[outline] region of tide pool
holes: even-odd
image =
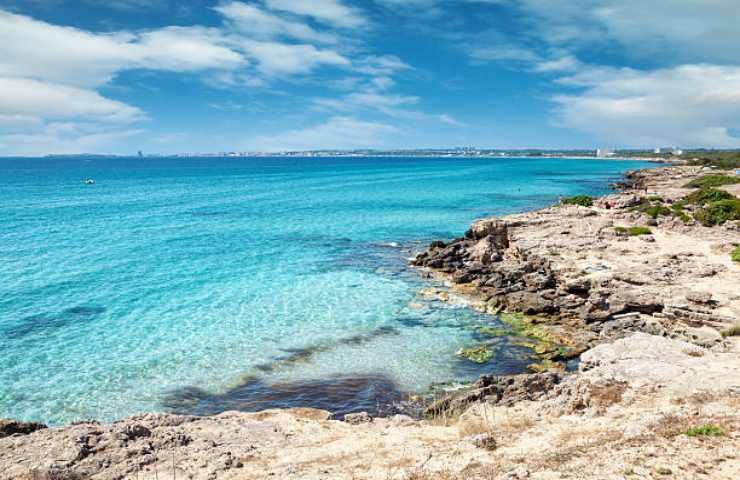
[[[459,237],[476,218],[539,208],[556,202],[560,195],[604,194],[625,170],[649,166],[646,162],[561,159],[373,158],[69,158],[0,158],[0,416],[59,424],[79,419],[111,420],[143,411],[173,411],[202,414],[234,409],[252,410],[276,406],[313,405],[342,413],[355,410],[381,410],[410,393],[427,391],[431,385],[475,379],[481,372],[519,373],[529,362],[526,349],[510,346],[505,338],[493,340],[494,359],[481,367],[455,355],[459,348],[481,342],[477,328],[497,320],[462,307],[419,299],[415,292],[428,284],[406,266],[406,258],[431,240]],[[85,177],[95,178],[95,185],[82,184]]]

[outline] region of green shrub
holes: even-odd
[[[691,159],[688,163],[692,165],[711,166],[726,170],[740,168],[740,151],[686,151],[682,157]]]
[[[667,217],[676,215],[674,211],[662,203],[663,201],[662,197],[654,196],[642,198],[639,204],[638,204],[630,210],[641,212],[654,219],[656,219],[660,216],[665,216]]]
[[[651,231],[648,227],[640,226],[635,226],[628,229],[628,233],[630,236],[634,236],[647,235],[652,233]]]
[[[699,210],[694,214],[694,218],[705,226],[721,225],[727,221],[736,220],[740,220],[740,199],[732,198],[711,203],[704,208]]]
[[[651,218],[656,219],[660,216],[672,216],[673,213],[671,209],[663,205],[653,205],[644,209],[643,212]]]
[[[686,200],[680,200],[671,205],[671,210],[674,216],[682,220],[686,224],[691,222],[691,218],[684,210],[686,204]]]
[[[740,262],[740,246],[736,246],[736,247],[730,254],[732,261],[736,262]]]
[[[652,233],[648,227],[638,226],[630,227],[616,226],[614,228],[615,232],[632,236],[647,235]]]
[[[740,177],[736,177],[725,175],[706,175],[693,180],[684,186],[688,188],[696,188],[715,187],[740,183]]]
[[[686,433],[688,436],[693,437],[705,436],[718,437],[726,435],[724,431],[720,426],[713,424],[706,424],[701,426],[693,427],[689,428]]]
[[[723,200],[735,198],[733,195],[725,191],[709,187],[704,187],[692,193],[685,197],[685,201],[692,204],[704,205],[710,203]]]
[[[563,204],[574,205],[578,205],[586,207],[591,207],[593,204],[593,198],[587,195],[577,195],[577,196],[561,198],[561,203]]]

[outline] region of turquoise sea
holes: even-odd
[[[554,159],[416,158],[69,158],[0,158],[0,416],[59,423],[80,419],[110,420],[143,411],[172,411],[201,414],[233,409],[253,410],[279,406],[310,405],[344,413],[355,410],[389,411],[410,393],[428,391],[432,385],[475,379],[481,372],[518,373],[529,363],[526,349],[507,345],[506,339],[494,339],[495,358],[483,367],[457,357],[459,347],[480,343],[475,328],[498,320],[461,307],[417,299],[417,289],[430,285],[406,265],[406,258],[428,241],[459,236],[474,219],[537,208],[556,202],[559,195],[602,194],[625,170],[648,166],[644,162]],[[95,185],[82,184],[85,177],[95,178]]]

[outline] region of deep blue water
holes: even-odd
[[[555,202],[560,194],[601,194],[624,170],[647,166],[644,162],[545,159],[384,158],[236,158],[145,159],[28,158],[0,160],[0,416],[59,423],[84,418],[108,420],[142,411],[163,410],[197,413],[309,404],[340,412],[377,408],[410,392],[425,392],[432,384],[473,379],[483,371],[518,372],[529,362],[525,349],[508,346],[506,339],[495,339],[496,358],[482,367],[461,359],[454,353],[462,346],[477,344],[476,327],[497,321],[464,308],[420,300],[415,292],[426,285],[404,260],[429,239],[459,237],[473,219],[536,208]],[[84,177],[94,177],[96,185],[83,185]]]

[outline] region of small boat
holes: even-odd
[[[95,184],[95,181],[91,178],[87,178],[82,182],[87,185],[91,185]]]

